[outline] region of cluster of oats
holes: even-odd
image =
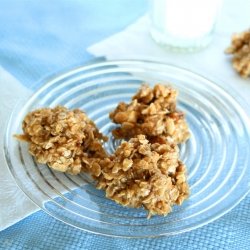
[[[22,124],[23,134],[21,135],[13,135],[17,140],[29,143],[29,152],[34,155],[37,162],[47,164],[52,168],[63,172],[67,171],[73,174],[78,174],[84,165],[83,159],[87,157],[92,158],[101,157],[105,157],[107,156],[100,141],[108,139],[102,135],[92,120],[90,120],[84,112],[78,109],[71,111],[66,108],[58,105],[56,108],[45,108],[36,110],[28,113],[25,117]]]
[[[139,208],[143,206],[148,212],[148,219],[152,215],[157,214],[165,216],[171,211],[174,204],[180,205],[188,197],[189,189],[187,182],[187,168],[179,159],[179,151],[177,143],[185,142],[190,136],[184,112],[176,110],[177,100],[177,92],[169,85],[158,84],[152,89],[144,83],[130,104],[120,103],[116,109],[110,113],[110,117],[113,121],[121,126],[113,131],[114,138],[130,138],[129,142],[123,142],[113,155],[108,156],[101,143],[108,139],[101,134],[93,121],[89,119],[85,113],[78,109],[71,111],[64,107],[38,109],[27,114],[22,124],[23,135],[13,135],[17,140],[29,142],[29,152],[35,156],[37,162],[47,164],[52,168],[63,172],[67,171],[73,174],[77,174],[81,171],[91,174],[93,179],[97,181],[97,188],[105,190],[107,197],[124,206]]]
[[[124,206],[139,208],[143,205],[148,212],[148,218],[154,214],[166,216],[172,209],[172,205],[176,204],[180,205],[183,201],[187,199],[189,192],[189,187],[187,183],[186,168],[178,159],[179,153],[178,147],[175,143],[171,143],[165,140],[154,140],[151,144],[143,134],[131,139],[127,142],[123,142],[118,148],[115,153],[108,158],[104,159],[96,159],[92,165],[99,166],[94,170],[98,169],[94,174],[97,180],[97,188],[105,190],[107,197]]]
[[[115,110],[110,112],[110,119],[117,124],[121,124],[121,126],[114,129],[112,132],[115,138],[131,138],[141,134],[146,135],[148,138],[154,136],[163,136],[171,140],[176,143],[181,143],[186,141],[190,136],[187,124],[185,118],[185,113],[181,111],[176,110],[178,90],[174,90],[171,85],[159,84],[152,89],[146,84],[143,84],[136,95],[132,97],[132,101],[129,105],[121,101]]]
[[[250,76],[250,29],[247,31],[243,32],[240,34],[234,34],[232,37],[232,42],[231,46],[226,49],[225,53],[229,54],[233,54],[232,63],[233,61],[233,66],[238,73],[243,77],[245,77]]]

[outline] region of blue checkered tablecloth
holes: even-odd
[[[124,29],[147,11],[147,0],[83,0],[57,0],[49,1],[33,0],[25,1],[12,0],[6,1],[0,0],[0,65],[29,89],[32,85],[43,77],[72,66],[85,63],[94,57],[86,51],[87,47]],[[219,249],[250,249],[250,194],[244,200],[231,211],[219,219],[198,229],[182,234],[166,237],[147,239],[124,239],[101,236],[79,230],[63,223],[51,217],[41,210],[0,232],[0,249],[88,249],[160,249]]]

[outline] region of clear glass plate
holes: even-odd
[[[68,224],[83,230],[106,235],[124,237],[151,237],[181,233],[201,226],[218,218],[230,210],[243,199],[250,189],[249,153],[250,147],[249,112],[243,100],[233,91],[229,89],[224,90],[213,82],[187,70],[170,65],[148,61],[125,60],[121,61],[103,61],[76,68],[49,80],[27,100],[21,100],[15,107],[11,115],[5,135],[5,156],[11,173],[19,187],[33,202],[50,215]],[[179,91],[178,102],[178,109],[185,111],[192,136],[187,143],[180,145],[180,158],[187,165],[191,193],[189,199],[180,206],[174,206],[173,211],[165,217],[155,216],[146,221],[147,212],[143,209],[134,209],[123,207],[106,198],[104,192],[96,189],[90,177],[83,173],[76,176],[55,171],[42,164],[37,164],[28,152],[28,144],[20,143],[13,139],[13,134],[21,133],[21,123],[25,114],[34,109],[46,106],[54,107],[59,104],[71,109],[78,107],[85,111],[90,118],[94,120],[101,132],[109,137],[109,142],[104,145],[108,153],[112,153],[121,142],[112,138],[111,131],[114,126],[109,119],[108,114],[121,101],[130,102],[131,96],[135,94],[143,81],[151,85],[158,83],[171,83]]]

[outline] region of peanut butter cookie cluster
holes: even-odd
[[[98,130],[94,122],[88,118],[84,111],[77,109],[71,111],[66,108],[58,105],[56,108],[43,108],[28,113],[25,117],[22,124],[23,134],[21,135],[14,135],[14,138],[22,142],[29,142],[29,151],[35,158],[37,162],[47,164],[52,168],[63,172],[67,171],[73,174],[78,174],[82,168],[82,157],[84,153],[86,157],[103,157],[107,156],[100,140],[106,141],[107,137],[103,136]]]
[[[115,110],[110,112],[110,118],[114,123],[122,125],[112,131],[114,138],[133,138],[134,136],[142,134],[147,136],[148,138],[154,136],[162,136],[168,138],[175,143],[184,143],[190,136],[188,126],[185,119],[185,113],[176,109],[177,101],[177,91],[173,89],[171,85],[167,85],[161,84],[155,85],[153,89],[144,83],[136,95],[132,97],[132,102],[128,104],[120,102]]]
[[[174,204],[180,205],[183,201],[187,199],[189,192],[189,187],[187,183],[187,170],[185,166],[179,159],[179,150],[177,144],[162,140],[151,143],[146,139],[144,135],[138,135],[127,142],[123,142],[109,159],[99,160],[98,163],[101,167],[101,171],[97,178],[97,188],[105,190],[107,197],[124,206],[139,208],[143,205],[148,212],[148,219],[152,215],[156,214],[165,216],[171,211]]]
[[[232,60],[234,69],[244,78],[250,76],[250,29],[247,31],[243,32],[239,34],[234,34],[232,37],[231,46],[226,49],[225,53],[228,54],[233,54]]]

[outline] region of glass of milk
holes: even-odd
[[[203,48],[209,44],[212,39],[212,37],[219,12],[221,6],[222,0],[150,0],[150,10],[149,12],[151,20],[151,34],[156,42],[168,48],[171,48],[175,50],[188,51],[194,51]]]

